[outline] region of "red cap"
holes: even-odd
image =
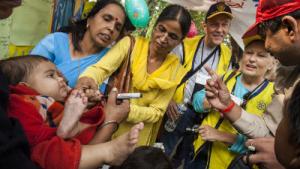
[[[245,33],[242,38],[245,40],[245,38],[248,38],[259,35],[258,34],[258,25],[263,22],[280,16],[285,15],[292,12],[298,10],[296,9],[300,9],[300,0],[260,0],[257,8],[256,15],[256,22],[251,26],[249,28]]]

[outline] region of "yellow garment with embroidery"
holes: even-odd
[[[236,154],[228,150],[228,146],[220,142],[216,141],[212,143],[212,148],[210,154],[210,158],[209,169],[227,169],[232,160],[236,157]],[[272,99],[272,95],[274,92],[274,84],[271,82],[269,82],[268,86],[256,96],[251,99],[247,102],[246,108],[245,110],[250,113],[260,116],[265,112],[267,106],[271,103]],[[203,121],[201,125],[208,125],[212,127],[215,127],[217,123],[220,118],[220,112],[212,111],[208,115]],[[228,120],[224,119],[219,128],[217,129],[220,131],[235,134],[239,133],[231,124]],[[199,136],[194,142],[194,147],[195,153],[203,145],[205,141]],[[230,92],[231,91],[236,83],[236,77],[240,75],[240,73],[238,73],[228,81],[227,86]],[[226,79],[230,75],[232,71],[225,74],[224,79]],[[195,156],[196,157],[197,153]]]
[[[198,43],[202,43],[199,41],[204,37],[198,36],[196,36],[192,38],[188,38],[184,39],[183,43],[184,47],[184,55],[185,59],[183,64],[183,68],[184,66],[186,72],[190,71],[192,68],[193,60],[195,53],[197,49]],[[218,75],[222,75],[226,73],[227,72],[230,65],[231,57],[231,51],[228,46],[226,46],[223,42],[220,46],[220,55],[218,64],[216,72]],[[186,83],[185,83],[178,87],[173,98],[174,101],[178,103],[182,103],[183,101],[184,91]]]
[[[176,87],[181,80],[185,73],[185,71],[182,67],[176,55],[168,54],[161,66],[156,70],[150,74],[147,71],[147,61],[149,45],[149,40],[141,37],[136,38],[134,47],[131,56],[131,68],[132,76],[130,92],[139,92],[143,94],[143,97],[139,99],[130,99],[130,111],[127,120],[121,124],[118,130],[114,135],[114,137],[118,136],[130,130],[133,125],[139,122],[144,122],[145,126],[140,134],[139,145],[149,145],[155,142],[160,124],[168,104],[174,94]],[[109,50],[109,52],[97,63],[89,67],[80,77],[86,76],[94,79],[99,85],[118,68],[127,55],[130,44],[130,39],[126,37]]]

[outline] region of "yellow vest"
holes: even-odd
[[[235,158],[236,154],[229,151],[227,146],[223,143],[217,141],[212,143],[211,150],[209,154],[210,155],[209,160],[210,158],[209,165],[209,169],[227,169],[232,160]],[[265,112],[267,106],[271,103],[272,99],[272,95],[274,92],[274,83],[270,82],[269,83],[266,88],[247,102],[246,109],[247,112],[260,116]],[[220,113],[216,111],[211,111],[208,115],[203,121],[201,125],[208,125],[212,127],[215,127],[217,123],[220,118]],[[228,120],[224,119],[218,129],[220,131],[235,134],[239,133],[231,124]],[[198,155],[197,152],[205,142],[200,135],[194,142],[195,157]],[[227,83],[228,91],[232,91],[234,86],[236,83],[236,77],[240,75],[240,73],[238,73],[230,79]],[[224,75],[224,79],[227,79],[232,72],[231,70]]]
[[[202,43],[200,42],[204,37],[202,36],[196,36],[192,38],[187,38],[183,40],[184,56],[184,60],[183,67],[185,68],[186,72],[190,71],[192,68],[193,60],[195,53],[197,50],[198,43]],[[223,42],[220,46],[220,50],[219,52],[220,54],[219,61],[216,72],[218,75],[222,75],[229,70],[228,69],[230,64],[231,58],[231,51],[228,46],[226,46]],[[182,85],[178,87],[174,95],[173,100],[178,103],[182,103],[184,94],[184,91],[186,83],[183,83]]]

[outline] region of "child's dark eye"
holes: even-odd
[[[47,75],[48,78],[53,78],[54,77],[54,73],[52,74],[53,73]]]

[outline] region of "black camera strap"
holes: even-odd
[[[183,78],[178,86],[180,86],[184,83],[198,71],[213,57],[218,50],[220,50],[220,45],[218,46],[209,54],[207,58],[204,59],[206,60],[202,60],[204,61],[200,63],[196,68],[189,71]],[[199,48],[199,46],[198,44],[197,50],[194,55],[196,55],[193,57],[196,58],[194,57],[196,56],[198,52],[197,52]],[[202,55],[201,57],[203,57]]]

